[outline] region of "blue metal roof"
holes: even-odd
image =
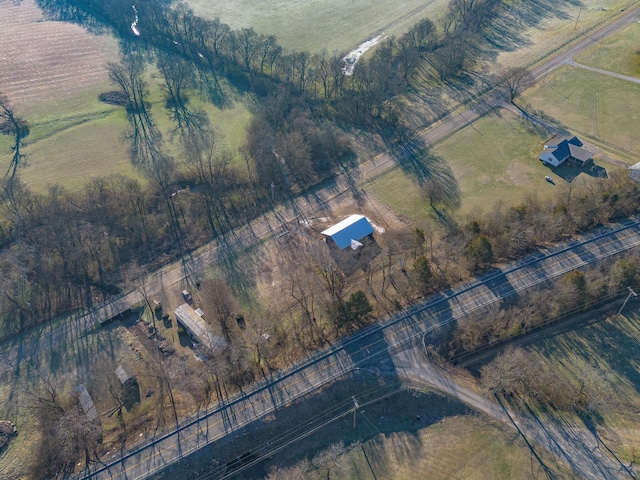
[[[359,215],[351,215],[351,216],[326,230],[322,232],[325,235],[330,237],[335,242],[339,249],[343,249],[351,246],[351,241],[354,240],[358,241],[374,232],[373,228],[365,216]]]

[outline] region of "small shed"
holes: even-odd
[[[78,395],[79,402],[83,410],[88,421],[92,422],[98,419],[98,415],[94,403],[85,386],[82,384],[77,386],[75,390]]]
[[[629,171],[628,173],[630,178],[636,181],[640,182],[640,162],[637,163],[629,167]]]
[[[350,246],[354,251],[362,245],[361,240],[368,236],[372,236],[374,231],[373,227],[366,217],[362,215],[352,215],[329,228],[321,232],[326,238],[328,245],[335,245],[340,251]]]
[[[203,317],[204,313],[200,309],[196,310],[186,303],[181,305],[174,311],[177,321],[200,343],[213,350],[224,347],[226,343],[222,337],[213,333],[206,322]]]
[[[121,364],[114,370],[121,384],[122,402],[129,411],[135,403],[140,402],[140,388],[136,377],[132,372],[129,367],[123,364]]]

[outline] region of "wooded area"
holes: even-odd
[[[412,85],[412,75],[420,65],[431,65],[438,70],[438,58],[452,51],[464,56],[453,70],[449,61],[438,74],[442,80],[459,74],[473,62],[472,48],[452,48],[462,41],[474,44],[499,1],[493,0],[453,0],[440,26],[425,18],[399,39],[385,39],[368,59],[362,59],[351,77],[344,76],[342,56],[282,50],[274,37],[258,34],[249,27],[236,31],[217,20],[208,21],[195,16],[188,6],[149,0],[136,4],[138,15],[147,19],[139,37],[130,35],[130,5],[122,2],[69,1],[38,1],[39,6],[52,18],[77,22],[92,30],[112,29],[121,40],[122,62],[109,64],[110,77],[126,103],[131,160],[149,180],[148,187],[125,177],[93,178],[81,192],[68,192],[54,185],[46,195],[33,194],[21,181],[15,170],[25,159],[20,149],[29,128],[3,97],[3,133],[15,137],[9,176],[3,179],[2,204],[4,221],[1,232],[3,275],[3,337],[68,311],[97,304],[127,285],[142,267],[148,271],[254,218],[279,202],[319,184],[353,161],[354,155],[346,129],[366,125],[384,130],[387,137],[407,136],[394,111],[394,99]],[[248,88],[260,98],[247,133],[246,157],[247,173],[229,166],[230,153],[223,151],[204,111],[190,107],[189,96],[198,91],[214,102],[224,100],[221,78],[240,88]],[[167,111],[174,124],[172,135],[180,144],[181,158],[169,156],[149,103],[145,69],[154,60],[164,82]]]

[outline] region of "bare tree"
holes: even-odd
[[[208,133],[209,129],[209,119],[205,111],[200,108],[190,108],[189,103],[189,98],[186,93],[187,89],[192,86],[193,73],[188,63],[180,57],[163,54],[158,57],[157,65],[164,78],[164,85],[166,92],[166,108],[175,126],[172,135],[178,134],[184,147],[188,149],[190,145],[202,146],[205,150],[211,137]]]
[[[14,141],[11,147],[12,156],[6,174],[13,178],[18,167],[24,163],[26,156],[21,150],[23,146],[24,139],[29,133],[29,128],[27,122],[23,119],[15,114],[6,96],[0,93],[0,134],[13,135]]]
[[[162,152],[162,134],[151,117],[150,106],[144,99],[148,94],[148,89],[144,78],[145,62],[141,54],[135,53],[127,56],[121,63],[108,62],[109,76],[113,83],[120,87],[128,99],[127,112],[131,130],[128,135],[131,142],[131,156],[133,164],[147,170],[165,156]]]
[[[234,315],[239,311],[239,305],[231,290],[222,279],[214,278],[209,278],[201,281],[200,292],[200,296],[204,305],[207,309],[207,313],[211,312],[219,324],[226,341],[231,341],[231,334],[230,321]]]
[[[505,70],[498,75],[496,79],[496,84],[500,87],[505,88],[507,93],[509,102],[513,103],[516,97],[517,97],[525,90],[530,87],[535,83],[535,79],[529,70],[524,67],[512,67]]]

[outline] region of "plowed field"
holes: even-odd
[[[108,84],[106,65],[107,61],[117,59],[117,44],[113,38],[106,36],[96,36],[88,33],[82,27],[64,22],[46,20],[41,12],[32,0],[17,2],[9,0],[0,0],[0,91],[6,94],[14,105],[21,113],[33,110],[34,104],[44,101],[65,99],[77,94],[78,90],[91,89]]]

